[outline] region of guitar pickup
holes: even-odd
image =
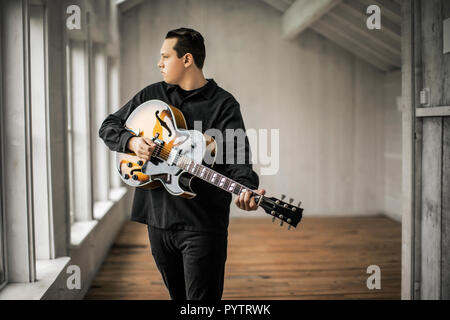
[[[168,157],[167,161],[166,161],[168,165],[174,165],[177,159],[177,156],[180,154],[181,150],[177,148],[173,147],[170,152]]]

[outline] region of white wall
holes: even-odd
[[[183,26],[198,29],[206,39],[206,58],[204,72],[207,78],[214,78],[219,85],[233,94],[240,103],[247,129],[280,129],[280,169],[277,175],[261,177],[261,186],[266,189],[268,194],[279,197],[283,193],[303,202],[305,216],[328,215],[364,215],[382,213],[385,207],[384,187],[386,183],[384,174],[385,160],[385,119],[385,75],[376,69],[312,31],[307,31],[294,41],[285,41],[281,39],[280,13],[258,0],[243,1],[239,0],[217,1],[206,0],[188,1],[175,0],[169,1],[154,0],[147,1],[123,14],[120,27],[121,39],[122,72],[121,103],[125,103],[139,90],[148,84],[162,80],[156,66],[162,41],[168,30]],[[233,207],[232,214],[248,214]],[[256,171],[260,172],[260,165],[255,165]]]

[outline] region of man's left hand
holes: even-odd
[[[253,192],[249,191],[245,191],[247,192],[241,192],[239,196],[235,198],[237,199],[235,201],[236,206],[243,210],[250,211],[257,210],[258,206],[255,201],[254,196],[251,196]],[[254,192],[260,195],[264,195],[265,193],[265,189],[255,190]]]

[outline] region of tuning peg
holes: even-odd
[[[281,200],[284,200],[285,196],[286,198],[285,194],[282,194],[281,196]]]
[[[290,230],[292,226],[290,224],[288,227],[288,230]]]
[[[275,220],[275,215],[272,219],[272,222],[276,221]]]
[[[299,201],[298,205],[296,206],[299,207],[300,207],[302,202],[303,201]]]
[[[282,221],[281,219],[280,226],[283,226],[283,220]]]
[[[291,203],[295,200],[292,198],[289,199],[289,204],[293,204]]]

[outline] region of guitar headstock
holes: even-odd
[[[259,206],[263,208],[269,215],[273,216],[273,221],[279,218],[281,227],[285,222],[289,225],[288,230],[291,226],[296,227],[302,218],[303,209],[300,206],[301,202],[296,206],[291,204],[293,200],[291,197],[290,204],[274,197],[268,197],[262,196]],[[281,198],[284,199],[284,194]]]

